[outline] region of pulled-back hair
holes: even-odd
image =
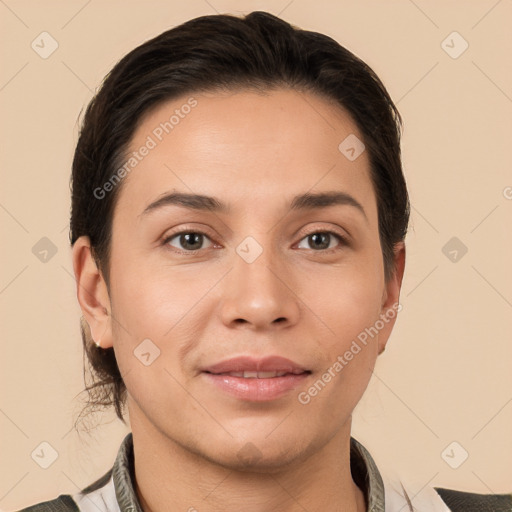
[[[131,140],[144,115],[161,103],[186,95],[203,92],[251,90],[268,91],[279,87],[316,94],[349,113],[362,135],[371,166],[371,178],[377,200],[379,232],[386,282],[394,275],[394,246],[405,238],[409,219],[409,199],[401,165],[400,142],[402,122],[400,115],[381,81],[369,66],[330,37],[316,32],[301,30],[266,12],[253,12],[243,17],[228,15],[209,15],[190,20],[142,44],[123,57],[106,76],[99,90],[86,108],[73,161],[71,182],[72,194],[70,241],[72,246],[80,236],[89,236],[93,256],[110,292],[109,270],[113,214],[123,181],[106,194],[99,195],[97,191],[115,177],[115,173],[122,167]],[[114,406],[117,415],[124,424],[123,409],[126,404],[126,388],[116,361],[113,348],[98,348],[93,342],[88,325],[82,317],[81,327],[84,350],[92,370],[93,384],[87,387],[90,408]]]

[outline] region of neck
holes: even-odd
[[[353,512],[366,512],[366,506],[363,493],[353,481],[350,468],[350,419],[324,447],[310,456],[271,472],[241,471],[223,466],[187,449],[165,435],[146,420],[138,416],[134,419],[130,416],[134,448],[135,490],[144,512],[162,512],[170,510],[213,512],[242,509],[247,512],[299,512],[319,510]]]

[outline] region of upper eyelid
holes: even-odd
[[[332,225],[327,227],[314,227],[309,229],[305,232],[303,236],[306,236],[311,233],[332,231],[334,233],[345,238],[352,238],[350,232],[345,228],[339,226],[335,227],[332,222],[324,222]],[[202,233],[215,238],[215,235],[209,235],[210,228],[201,226],[202,227],[198,227],[188,226],[185,223],[185,227],[181,228],[177,227],[178,231],[165,236],[166,238],[170,236],[174,236],[179,234],[193,232],[198,233]],[[299,233],[303,231],[303,228],[302,228],[295,233]]]
[[[201,234],[206,236],[213,242],[213,236],[208,233],[208,230],[201,228],[185,228],[175,232],[164,235],[162,239],[164,243],[165,243],[177,236],[183,234],[192,233]]]

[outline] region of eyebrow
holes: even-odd
[[[211,196],[178,192],[167,193],[148,205],[139,216],[145,216],[151,212],[166,206],[173,205],[200,211],[206,210],[219,213],[229,213],[231,210],[230,206]],[[356,208],[368,220],[364,209],[360,202],[348,193],[337,191],[326,191],[328,192],[311,193],[307,192],[293,197],[289,208],[294,211],[313,209],[319,209],[337,205],[347,205]]]

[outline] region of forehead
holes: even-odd
[[[349,159],[344,151],[343,141],[356,142],[363,138],[355,123],[343,109],[313,94],[283,89],[263,93],[248,91],[192,94],[160,104],[144,116],[131,141],[128,151],[137,153],[136,161],[126,174],[118,203],[119,208],[140,214],[148,204],[160,195],[173,191],[211,195],[220,198],[234,209],[243,207],[261,210],[275,207],[286,198],[309,191],[338,190],[355,194],[372,216],[377,213],[370,176],[369,159],[365,150],[355,159]]]

